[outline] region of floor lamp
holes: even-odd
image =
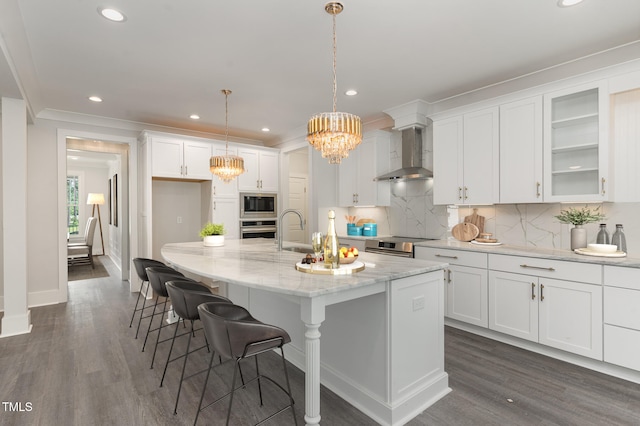
[[[105,201],[104,194],[100,193],[88,193],[87,204],[89,205],[93,205],[92,213],[92,217],[95,217],[95,211],[97,205],[98,212],[98,216],[100,233],[102,248],[102,254],[105,255],[103,235],[101,223],[100,210],[100,205],[104,205]]]

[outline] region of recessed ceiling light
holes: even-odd
[[[269,128],[265,127],[264,126],[261,130],[264,132],[269,132],[270,130]]]
[[[100,15],[109,20],[115,22],[122,22],[126,20],[126,18],[124,14],[117,10],[109,8],[98,8],[98,13],[99,11]]]
[[[97,103],[102,102],[102,98],[101,98],[97,96],[90,96],[89,99],[90,100]]]
[[[348,96],[353,96],[357,95],[358,92],[356,90],[350,89],[352,90],[348,90],[344,93]]]
[[[573,6],[582,2],[584,0],[558,0],[558,1],[557,5],[560,7],[568,7]]]
[[[192,114],[191,113],[190,118],[196,120],[200,119],[200,116],[196,114]]]

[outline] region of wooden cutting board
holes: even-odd
[[[372,219],[368,219],[367,218],[363,219],[359,219],[356,224],[356,226],[363,226],[364,223],[372,223],[376,222]]]
[[[458,240],[467,242],[472,240],[476,238],[479,234],[479,230],[477,226],[469,222],[464,222],[454,226],[451,231],[453,236]]]
[[[485,219],[484,217],[477,214],[477,208],[473,208],[473,214],[465,217],[464,220],[465,223],[471,223],[475,225],[478,229],[480,234],[484,232],[484,225]]]

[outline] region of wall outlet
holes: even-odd
[[[182,223],[182,218],[183,217],[179,216],[177,218],[177,223],[180,224]]]
[[[426,296],[422,295],[412,299],[413,308],[413,312],[414,311],[420,310],[425,308],[425,297]]]

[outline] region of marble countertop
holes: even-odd
[[[273,240],[257,239],[232,240],[228,239],[223,247],[204,247],[202,242],[172,243],[164,245],[160,252],[167,262],[187,271],[217,280],[280,293],[306,297],[316,297],[325,294],[330,294],[410,276],[444,269],[448,264],[443,263],[381,255],[370,253],[361,253],[358,260],[364,262],[365,270],[351,275],[318,275],[300,272],[295,269],[295,264],[303,259],[304,254],[290,251],[277,251]],[[285,247],[292,244],[284,242]]]
[[[432,240],[414,244],[417,246],[460,250],[517,256],[522,256],[576,262],[627,267],[640,268],[640,259],[636,259],[627,257],[622,258],[600,257],[582,255],[574,253],[566,249],[552,249],[534,248],[508,245],[490,246],[482,246],[455,240]]]

